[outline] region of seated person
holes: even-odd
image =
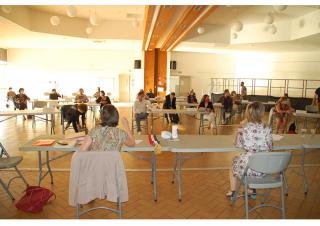
[[[176,99],[175,94],[176,93],[172,92],[168,95],[166,95],[163,105],[163,109],[176,109]],[[179,118],[178,114],[169,114],[170,122],[175,123],[173,124],[178,124],[179,120]],[[168,115],[166,114],[165,114],[165,117],[169,123]]]
[[[232,162],[232,168],[230,171],[230,190],[225,196],[230,196],[231,200],[236,200],[237,179],[241,180],[248,163],[250,157],[253,153],[260,152],[267,152],[272,151],[273,140],[272,139],[272,129],[263,123],[262,119],[264,115],[265,111],[264,105],[260,102],[253,102],[248,105],[246,109],[245,116],[246,119],[241,123],[236,135],[235,146],[243,149],[240,155],[235,157]],[[252,170],[248,169],[247,174],[249,176],[260,177],[264,176],[263,174]],[[251,196],[252,199],[254,199],[257,191],[253,190]]]
[[[190,103],[197,103],[196,95],[194,91],[193,92],[193,88],[189,93],[187,98],[187,102]]]
[[[104,91],[102,91],[104,90],[100,91],[100,94],[98,98],[96,99],[96,103],[100,103],[100,108],[104,107],[103,106],[107,104],[111,104],[110,98],[107,96],[106,96]]]
[[[75,103],[85,103],[89,102],[89,101],[88,97],[84,94],[84,91],[81,87],[79,90],[79,94],[76,95],[75,99]]]
[[[16,95],[14,99],[16,109],[23,110],[27,109],[27,102],[31,100],[30,99],[24,92],[24,88],[20,88],[19,90],[19,94]]]
[[[155,96],[152,90],[153,89],[149,89],[149,90],[146,94],[147,97],[150,98],[155,98]]]
[[[318,106],[318,113],[320,113],[320,87],[319,87],[315,90],[313,99],[312,103],[314,106]]]
[[[224,92],[224,94],[219,100],[219,101],[222,105],[221,113],[223,118],[223,124],[227,124],[230,119],[232,116],[233,110],[232,112],[233,105],[233,101],[230,95],[230,93],[228,89],[227,88]],[[226,114],[229,114],[229,117],[226,117]]]
[[[276,133],[280,133],[278,132],[284,133],[287,127],[288,120],[290,115],[295,111],[291,106],[290,101],[287,95],[285,95],[279,99],[276,104],[274,112],[276,120]]]
[[[99,98],[101,93],[100,88],[101,87],[97,87],[97,91],[95,92],[93,96],[97,99]]]
[[[78,104],[74,106],[72,106],[66,110],[65,115],[67,122],[67,126],[66,124],[65,130],[69,128],[70,124],[72,123],[73,128],[76,133],[80,132],[79,131],[79,129],[84,129],[86,128],[85,117],[82,116],[85,115],[88,109],[87,105],[85,104]],[[82,122],[82,126],[80,125],[79,118],[81,115]]]
[[[49,95],[49,99],[52,100],[58,100],[59,96],[60,97],[62,96],[58,93],[57,93],[56,89],[52,89],[52,91]]]
[[[134,117],[136,121],[137,127],[137,133],[140,134],[141,132],[141,121],[146,119],[147,120],[148,115],[147,110],[149,105],[150,106],[151,105],[149,101],[144,98],[144,95],[145,97],[143,90],[141,93],[141,91],[137,94],[137,98],[135,102],[134,103],[133,109],[134,113]]]
[[[102,107],[101,112],[100,122],[100,126],[97,127],[91,130],[87,136],[82,137],[77,139],[83,141],[83,143],[80,147],[80,151],[120,151],[123,144],[130,146],[135,146],[135,139],[131,133],[128,120],[126,118],[122,118],[122,123],[125,130],[117,128],[119,120],[119,115],[118,111],[114,106],[109,104]]]
[[[16,94],[12,89],[12,87],[9,87],[9,89],[7,93],[7,102],[6,107],[8,108],[10,107],[10,103],[12,102],[14,106],[14,101]],[[16,110],[15,106],[14,109],[15,110]]]
[[[233,106],[237,112],[241,113],[241,106],[240,95],[237,95],[236,91],[232,91],[231,94],[231,95],[233,102]]]
[[[215,127],[215,115],[213,105],[211,101],[210,100],[209,95],[205,94],[202,98],[200,103],[198,107],[200,110],[200,108],[204,108],[206,112],[207,113],[203,115],[203,118],[209,121],[209,129],[213,130]]]

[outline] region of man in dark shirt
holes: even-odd
[[[83,117],[87,111],[88,108],[86,104],[78,104],[74,106],[72,106],[66,110],[66,115],[67,124],[65,128],[66,131],[72,122],[72,124],[73,127],[75,132],[78,133],[79,131],[79,129],[83,129],[86,128],[85,117]],[[82,126],[80,125],[79,118],[81,115],[82,117]]]
[[[320,87],[316,89],[314,95],[313,101],[313,105],[317,105],[318,107],[318,111],[320,114]]]
[[[146,94],[147,97],[148,95],[148,98],[155,98],[155,96],[152,90],[153,89],[149,89],[149,90]]]
[[[49,99],[52,100],[58,100],[59,96],[60,97],[62,96],[58,93],[57,93],[56,89],[52,89],[52,91],[49,95]]]
[[[165,100],[163,104],[163,109],[176,109],[176,99],[175,94],[176,93],[172,92],[170,94],[165,97]],[[170,121],[173,123],[178,124],[179,120],[179,116],[176,114],[169,114]],[[165,114],[165,117],[167,120],[169,122],[167,114]]]
[[[31,100],[30,99],[24,92],[24,88],[20,88],[19,90],[19,94],[16,95],[14,99],[15,104],[16,108],[20,110],[24,110],[27,109],[27,102]]]
[[[226,124],[228,122],[232,115],[233,101],[232,96],[231,98],[230,93],[228,89],[227,88],[224,92],[224,95],[220,98],[219,102],[223,105],[221,111],[221,112],[223,119],[223,124]]]

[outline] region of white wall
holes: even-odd
[[[24,87],[31,98],[39,98],[42,94],[55,86],[65,95],[70,95],[81,87],[84,88],[87,95],[92,95],[95,91],[96,87],[99,86],[107,92],[113,91],[113,97],[118,98],[119,92],[119,85],[118,78],[119,74],[129,74],[133,73],[134,59],[141,59],[141,52],[128,51],[83,49],[8,49],[8,63],[6,70],[2,70],[1,81],[1,88],[11,86],[16,90],[21,87]]]
[[[240,78],[275,78],[284,79],[288,78],[293,79],[320,79],[320,52],[278,53],[279,54],[261,53],[240,53],[216,54],[202,53],[180,52],[173,52],[171,55],[171,60],[177,61],[177,69],[174,75],[184,75],[192,77],[191,84],[198,96],[210,92],[210,78],[217,77]]]

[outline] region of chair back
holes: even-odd
[[[47,102],[45,101],[34,101],[33,104],[33,109],[36,108],[46,108],[47,106]]]
[[[69,204],[73,206],[78,203],[80,204],[84,204],[96,198],[104,199],[105,198],[109,201],[116,202],[118,197],[122,203],[128,201],[128,191],[126,173],[120,151],[89,151],[87,152],[78,152],[74,153],[71,162],[69,194]]]
[[[275,109],[275,107],[272,107],[270,110],[269,115],[268,124],[272,129],[273,121],[273,117]]]
[[[0,141],[0,158],[9,158],[10,157],[6,150]]]
[[[287,166],[291,159],[291,152],[262,152],[260,153],[256,153],[251,155],[248,163],[248,167],[253,170],[259,172],[266,174],[270,174],[279,173],[283,171],[287,168]]]
[[[308,113],[318,113],[318,107],[313,105],[307,105],[306,104],[305,109],[307,112]]]

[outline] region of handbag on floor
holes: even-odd
[[[53,192],[48,189],[38,186],[29,186],[26,190],[26,192],[24,196],[16,203],[16,208],[23,211],[28,212],[36,213],[42,211],[44,205],[48,202],[51,197],[54,197],[53,200],[57,197],[56,196]]]

